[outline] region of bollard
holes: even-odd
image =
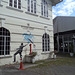
[[[19,70],[23,70],[24,69],[23,66],[22,57],[20,60],[20,66]]]

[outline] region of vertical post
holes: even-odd
[[[73,50],[75,54],[75,35],[73,35]]]
[[[4,57],[6,54],[5,50],[6,51],[5,49],[7,48],[5,48],[6,46],[6,36],[4,36]]]
[[[22,56],[20,59],[20,66],[19,70],[23,69],[21,70],[25,69],[23,67]]]
[[[63,54],[64,52],[64,36],[62,36],[63,44]]]
[[[29,55],[31,55],[31,44],[29,45],[30,47],[30,51]]]
[[[73,39],[73,50],[75,54],[75,48],[74,43],[75,45],[75,39]]]
[[[57,44],[58,46],[57,45],[58,51],[59,53],[59,33],[57,36]]]

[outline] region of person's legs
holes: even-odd
[[[20,52],[17,51],[14,55],[14,63],[16,60],[16,55]]]
[[[20,51],[19,55],[20,53],[20,60],[22,57],[22,55]]]

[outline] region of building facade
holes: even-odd
[[[24,56],[29,54],[30,50],[29,43],[29,39],[31,39],[34,43],[37,46],[34,48],[32,43],[32,51],[36,51],[37,53],[36,57],[34,58],[37,62],[37,60],[47,59],[49,56],[50,51],[53,51],[54,50],[53,35],[53,30],[52,13],[52,6],[57,4],[58,3],[62,1],[58,0],[0,0],[0,65],[8,64],[12,64],[13,62],[14,54],[17,50],[17,49],[20,45],[22,42],[25,46],[25,44],[29,44],[24,48],[23,49],[23,53],[22,51],[23,59],[25,59]],[[20,60],[19,55],[17,55],[17,61],[19,62]]]
[[[65,16],[60,16],[56,17],[53,21],[54,25],[54,46],[55,50],[59,51],[60,52],[68,53],[73,52],[75,53],[75,17]]]

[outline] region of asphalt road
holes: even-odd
[[[38,67],[34,68],[30,68],[22,70],[17,70],[19,69],[15,66],[17,65],[13,66],[8,66],[0,67],[0,75],[75,75],[75,66],[70,66],[68,65],[64,66],[66,65],[58,66],[53,65],[55,66],[45,66],[41,68],[36,68]]]

